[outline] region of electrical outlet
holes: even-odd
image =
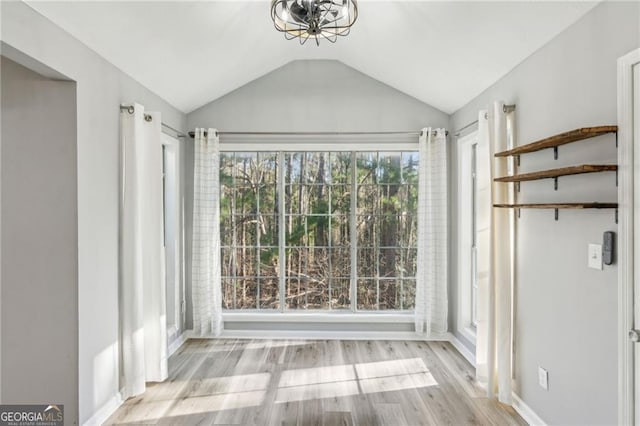
[[[548,371],[541,367],[539,367],[538,370],[539,384],[543,389],[548,390]]]
[[[602,255],[602,244],[588,244],[588,267],[594,269],[599,270],[603,270]]]

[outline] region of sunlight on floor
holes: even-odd
[[[278,388],[275,402],[278,403],[309,400],[316,399],[342,397],[359,395],[358,383],[355,379],[350,381],[334,381],[327,383],[321,383],[299,386]]]
[[[271,379],[271,373],[257,373],[253,374],[209,378],[200,380],[188,389],[189,397],[181,399],[176,403],[175,397],[186,391],[187,382],[177,381],[155,384],[148,387],[146,392],[141,396],[135,398],[140,400],[132,403],[136,408],[129,416],[128,421],[135,422],[151,422],[151,413],[166,412],[170,410],[172,416],[188,415],[259,406],[263,404],[268,386]]]
[[[245,348],[255,350],[255,349],[276,348],[282,347],[301,346],[309,345],[311,343],[306,340],[286,340],[282,341],[278,340],[266,340],[261,342],[251,342],[246,344]]]
[[[388,361],[285,370],[281,373],[276,392],[275,403],[284,403],[317,399],[334,398],[428,387],[438,385],[421,358],[408,358]],[[262,406],[273,377],[271,373],[252,374],[200,379],[188,388],[189,396],[175,402],[175,395],[185,391],[185,382],[178,381],[150,386],[144,396],[134,403],[137,408],[135,415],[129,417],[128,421],[149,421],[150,413],[171,412],[172,417]]]
[[[227,345],[219,345],[205,341],[202,341],[199,348],[190,348],[190,353],[194,355],[203,354],[207,354],[224,353],[235,350],[241,351],[246,350],[258,350],[297,346],[305,346],[310,344],[310,342],[305,340],[287,340],[283,341],[266,340],[262,341],[245,343],[235,343]],[[169,362],[171,363],[172,359],[170,358]]]
[[[267,387],[271,378],[271,373],[259,373],[255,374],[240,375],[225,377],[220,377],[205,379],[201,380],[197,389],[192,391],[192,396],[195,392],[195,396],[207,395],[224,394],[239,393],[265,390]]]
[[[438,384],[429,371],[422,359],[417,358],[387,361],[291,370],[287,370],[282,373],[277,392],[276,403],[287,402],[375,393],[433,386]]]
[[[214,395],[209,395],[197,397],[190,397],[182,400],[172,407],[171,412],[172,416],[190,415],[190,414],[210,412],[233,409],[259,406],[263,403],[266,392],[264,389],[260,391],[238,392],[232,392]]]
[[[282,372],[278,386],[280,388],[299,386],[304,386],[323,383],[338,382],[353,380],[357,380],[356,372],[352,364],[344,365],[320,367],[300,369],[290,370],[286,370]]]

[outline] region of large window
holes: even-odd
[[[480,169],[483,165],[478,159],[481,148],[478,144],[477,131],[458,140],[458,275],[459,281],[458,304],[458,331],[468,339],[474,342],[477,323],[478,265],[478,256],[477,243],[480,230],[478,224],[478,204],[479,196],[487,197],[490,182],[483,182],[478,180],[479,170],[481,175],[487,175],[486,170]]]
[[[223,303],[226,309],[295,310],[413,310],[415,300],[417,179],[418,155],[413,152],[229,152],[221,155],[221,223]]]

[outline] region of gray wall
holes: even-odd
[[[78,424],[78,315],[77,190],[76,137],[76,86],[74,82],[50,80],[3,57],[1,61],[1,103],[2,113],[1,156],[2,256],[1,261],[2,347],[2,404],[31,402],[64,404],[67,424]]]
[[[449,115],[421,102],[335,60],[300,60],[291,62],[276,70],[188,114],[187,121],[189,129],[197,127],[213,127],[221,131],[296,132],[417,131],[426,126],[449,128]],[[192,217],[191,207],[193,194],[193,143],[186,146],[189,151],[185,156],[186,189],[185,220],[189,231]],[[186,256],[187,260],[187,283],[190,283],[191,235],[187,230]],[[187,329],[191,322],[190,305],[188,301]]]
[[[185,130],[185,115],[132,79],[84,45],[22,2],[1,2],[3,54],[11,54],[11,60],[25,64],[37,61],[64,75],[77,83],[77,172],[78,224],[78,315],[77,319],[79,350],[78,372],[79,382],[79,422],[84,422],[106,404],[114,402],[118,391],[118,197],[119,163],[119,104],[138,101],[149,110],[161,111],[163,122],[181,130]],[[18,364],[6,367],[25,370],[27,365]],[[3,328],[14,323],[7,324],[3,321]]]
[[[551,424],[615,424],[617,420],[617,266],[607,266],[601,271],[587,269],[587,243],[601,243],[603,231],[617,231],[613,211],[560,211],[559,221],[554,221],[553,211],[523,210],[517,225],[517,262],[515,320],[515,356],[516,392],[542,419]],[[478,112],[495,99],[517,104],[517,145],[523,144],[574,128],[616,123],[616,59],[639,46],[640,4],[636,2],[620,3],[605,2],[597,7],[452,116],[452,128],[456,129],[476,119]],[[524,182],[521,187],[520,200],[525,202],[560,201],[616,201],[615,174],[605,173],[560,178],[558,191],[554,192],[552,181]],[[554,161],[552,150],[522,156],[521,172],[589,162],[615,163],[617,155],[613,136],[609,135],[559,148],[559,161]],[[537,381],[538,365],[549,370],[549,391],[542,390]],[[453,284],[458,279],[453,268]],[[451,241],[458,241],[454,231]]]
[[[359,72],[335,60],[301,60],[292,62],[188,114],[187,121],[189,128],[200,127],[214,127],[223,131],[416,131],[426,126],[448,127],[448,115]]]

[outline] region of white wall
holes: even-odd
[[[2,176],[0,180],[2,187],[2,259],[2,291],[0,297],[3,318],[0,336],[2,343],[2,404],[14,404],[31,402],[64,404],[66,421],[71,425],[78,422],[78,320],[77,278],[78,270],[77,235],[76,86],[74,82],[48,79],[3,57],[1,68],[2,78]]]
[[[188,114],[187,118],[188,128],[203,127],[213,127],[222,131],[255,132],[302,132],[417,131],[426,126],[447,128],[449,124],[448,115],[384,84],[335,60],[300,60],[291,62],[276,70]],[[185,154],[186,188],[185,220],[189,231],[192,215],[190,209],[193,192],[193,143],[186,146],[189,151]],[[187,230],[187,283],[190,283],[191,236]],[[187,301],[187,329],[191,320],[190,303]]]
[[[521,218],[517,222],[517,273],[515,317],[515,356],[516,392],[542,419],[551,424],[616,424],[617,394],[617,266],[605,266],[603,271],[587,269],[587,243],[601,243],[603,231],[617,231],[613,211],[560,211],[559,221],[554,221],[553,211],[522,210]],[[597,7],[452,116],[452,127],[456,129],[478,118],[476,113],[495,99],[517,104],[517,137],[516,144],[520,145],[564,131],[576,128],[616,123],[616,59],[640,44],[640,4],[636,2],[618,3],[605,2]],[[524,182],[519,199],[524,202],[561,201],[616,201],[615,174],[606,173],[560,178],[558,192],[553,191],[553,181]],[[616,163],[615,137],[610,135],[559,148],[559,161],[553,161],[553,152],[548,150],[522,156],[521,172],[589,162]],[[538,386],[537,370],[539,365],[549,370],[549,391]],[[457,276],[452,269],[452,282],[456,283]]]
[[[113,401],[118,390],[118,192],[119,104],[136,101],[144,105],[147,110],[162,111],[162,121],[178,129],[184,129],[185,118],[183,114],[113,66],[77,40],[21,2],[1,2],[3,54],[11,53],[13,61],[29,63],[34,59],[59,72],[77,83],[77,92],[78,256],[79,414],[80,423],[86,421],[100,408]]]

